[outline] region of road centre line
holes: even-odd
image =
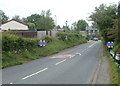
[[[14,84],[12,82],[9,84]]]
[[[27,76],[21,79],[23,80],[33,76],[44,71],[48,69],[49,68],[45,68],[37,72]]]
[[[59,62],[55,63],[55,65],[57,65],[64,62],[65,61],[67,60],[65,59]]]

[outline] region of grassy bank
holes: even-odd
[[[39,58],[51,55],[59,52],[60,51],[70,47],[74,47],[73,46],[81,44],[86,42],[86,40],[77,34],[69,33],[57,33],[59,34],[55,37],[51,37],[47,36],[40,39],[45,39],[47,42],[47,46],[43,47],[37,46],[38,40],[41,40],[39,39],[35,39],[37,38],[32,39],[28,38],[24,38],[19,36],[8,34],[3,34],[2,39],[3,37],[2,42],[3,46],[2,47],[3,51],[2,49],[2,68],[10,67],[10,66],[22,64],[30,61],[35,59],[39,59]],[[66,36],[67,34],[67,39],[65,38]]]
[[[115,62],[111,56],[109,52],[104,44],[105,44],[104,40],[101,41],[103,41],[104,49],[106,56],[109,61],[111,72],[110,73],[111,79],[110,79],[112,84],[118,84],[116,85],[120,86],[120,67],[119,69]]]
[[[114,84],[118,84],[120,86],[120,68],[118,68],[118,67],[114,61],[113,60],[111,56],[108,51],[106,51],[106,55],[109,60],[111,69],[111,74],[110,72],[111,78],[111,83]]]

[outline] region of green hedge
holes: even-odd
[[[3,63],[2,68],[5,68],[11,66],[25,63],[30,61],[36,59],[47,56],[57,53],[62,50],[76,45],[81,44],[86,42],[86,40],[77,34],[69,33],[58,33],[56,37],[54,37],[46,36],[40,39],[35,38],[31,39],[29,38],[25,38],[18,36],[10,34],[3,34],[2,39],[2,56],[3,54],[2,59]],[[47,46],[43,47],[37,46],[39,40],[40,40],[43,39],[47,41]],[[66,35],[67,35],[68,39],[67,40],[63,37]]]
[[[3,44],[2,48],[3,52],[11,51],[15,50],[16,51],[20,50],[29,49],[31,47],[36,47],[38,41],[33,39],[29,39],[23,38],[22,37],[10,34],[3,34],[2,37],[2,44]]]

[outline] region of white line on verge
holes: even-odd
[[[28,78],[39,73],[44,71],[48,69],[49,68],[45,68],[37,72],[27,76],[21,79],[23,80]]]
[[[65,59],[61,61],[56,63],[55,65],[57,65],[67,60]]]

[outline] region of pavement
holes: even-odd
[[[71,48],[64,50],[57,54],[43,58],[31,61],[31,62],[25,64],[19,65],[13,67],[7,68],[2,70],[2,84],[85,84],[100,83],[98,82],[102,83],[104,80],[102,81],[103,78],[100,78],[100,76],[98,80],[98,74],[100,74],[105,77],[107,78],[109,77],[103,74],[109,71],[105,70],[106,66],[104,69],[104,65],[101,69],[101,63],[103,59],[101,56],[101,50],[103,49],[101,41],[90,41],[90,42]],[[97,72],[101,70],[104,70],[106,71],[102,72]]]

